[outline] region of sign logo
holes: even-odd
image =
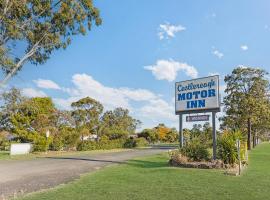
[[[193,111],[206,111],[219,110],[220,106],[219,95],[219,77],[217,74],[216,76],[212,76],[196,79],[186,81],[178,82],[176,83],[175,92],[176,92],[175,97],[175,109],[176,113],[189,113]]]

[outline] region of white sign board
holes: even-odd
[[[28,154],[30,153],[32,148],[32,144],[28,143],[18,143],[14,144],[11,144],[10,151],[10,155],[15,155]]]
[[[218,110],[220,106],[219,89],[219,77],[217,74],[216,76],[212,76],[201,78],[186,81],[178,82],[176,83],[175,92],[176,92],[175,99],[175,109],[176,113],[188,113],[194,111],[205,111]]]

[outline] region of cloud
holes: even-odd
[[[148,104],[143,106],[139,109],[139,113],[141,113],[141,117],[142,116],[146,118],[153,119],[151,120],[162,122],[162,119],[166,119],[171,121],[173,122],[177,121],[177,117],[174,113],[174,103],[172,104],[170,104],[165,101],[161,99],[152,99],[154,100],[150,100]]]
[[[51,80],[41,79],[37,79],[39,80],[34,80],[35,84],[36,82],[37,87],[47,89],[54,89],[58,90],[61,89],[58,84],[57,84]]]
[[[248,50],[248,46],[246,45],[241,45],[240,48],[244,51]]]
[[[154,76],[157,80],[166,80],[170,82],[174,81],[176,78],[179,71],[183,71],[186,75],[192,78],[196,78],[198,76],[198,72],[196,68],[193,66],[188,65],[187,63],[183,63],[172,60],[158,60],[155,65],[147,66],[144,67],[144,69],[151,71]]]
[[[161,24],[159,25],[159,29],[158,36],[160,40],[167,39],[175,37],[175,35],[178,31],[179,32],[186,30],[186,28],[181,25],[172,25],[168,23],[164,23],[166,24]]]
[[[22,92],[23,95],[31,98],[32,97],[45,97],[47,96],[46,93],[42,92],[44,91],[34,89],[32,88],[24,88],[23,87]]]
[[[122,107],[132,109],[130,102],[132,101],[136,101],[140,102],[147,101],[154,99],[159,98],[159,96],[148,90],[144,89],[136,89],[124,87],[116,88],[104,86],[104,85],[97,81],[91,76],[86,74],[76,74],[72,76],[72,81],[75,87],[73,88],[66,88],[62,91],[64,91],[71,96],[65,99],[59,98],[54,99],[57,104],[62,107],[66,109],[70,109],[70,103],[84,97],[89,96],[99,101],[104,104],[107,109],[111,109],[117,107]]]
[[[217,50],[213,50],[212,53],[214,55],[220,59],[224,56],[224,54]]]

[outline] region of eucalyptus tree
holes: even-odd
[[[223,123],[223,127],[233,129],[240,129],[245,132],[247,132],[248,149],[251,149],[251,143],[252,137],[251,133],[253,125],[257,130],[263,127],[260,124],[268,118],[269,114],[269,108],[267,107],[267,103],[269,100],[268,94],[269,90],[269,82],[266,76],[268,73],[262,69],[256,68],[245,67],[241,66],[233,70],[231,74],[227,75],[224,80],[227,86],[224,92],[228,94],[224,97],[224,104],[225,108],[226,116],[222,118]]]
[[[82,139],[85,135],[93,134],[96,134],[99,126],[100,121],[100,117],[103,111],[103,105],[99,102],[89,97],[85,97],[71,104],[72,109],[72,115],[75,121],[76,127],[77,129],[81,134]]]
[[[128,136],[130,134],[134,134],[136,129],[141,123],[140,121],[135,119],[129,114],[129,110],[120,107],[118,108],[117,108],[112,111],[106,111],[103,115],[101,119],[101,125],[99,130],[99,134],[108,136],[111,139],[115,139]]]
[[[91,29],[93,23],[98,26],[102,22],[99,11],[93,4],[92,0],[17,0],[0,0],[0,66],[5,76],[1,81],[0,84],[2,86],[23,67],[24,64],[29,61],[33,64],[41,64],[45,63],[53,51],[58,49],[65,48],[70,44],[72,36],[80,34],[85,35],[87,31]]]

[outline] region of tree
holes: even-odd
[[[163,125],[162,123],[160,124],[156,127],[155,128],[158,134],[158,139],[159,141],[163,141],[166,142],[166,135],[171,131],[170,128],[166,127],[164,123]]]
[[[141,123],[141,122],[133,118],[129,115],[129,111],[126,109],[121,108],[117,108],[112,111],[109,111],[105,112],[101,119],[101,124],[100,129],[99,131],[100,135],[105,135],[109,137],[111,139],[115,139],[128,136],[130,134],[134,134],[136,129]]]
[[[97,129],[99,125],[100,117],[103,111],[103,107],[102,104],[97,101],[96,100],[89,97],[86,97],[72,103],[71,106],[73,108],[72,115],[75,121],[76,125],[78,131],[81,132],[81,136],[82,138],[86,135],[92,134],[96,134],[97,133]]]
[[[11,88],[10,90],[5,92],[1,94],[1,99],[3,103],[1,107],[0,120],[0,125],[1,129],[8,131],[11,131],[12,128],[11,119],[12,114],[16,113],[18,111],[19,107],[19,106],[26,98],[22,96],[21,91],[15,88]]]
[[[40,1],[36,0],[0,0],[0,65],[2,70],[6,75],[0,83],[1,87],[14,75],[20,70],[27,61],[29,61],[34,64],[44,64],[53,51],[61,48],[65,48],[70,44],[72,35],[86,34],[86,29],[90,30],[93,22],[98,26],[101,22],[99,11],[93,4],[91,0],[44,0]]]
[[[154,143],[158,141],[158,134],[156,129],[145,129],[137,135],[139,136],[137,137],[143,137],[150,143]]]
[[[251,137],[252,125],[258,129],[260,126],[260,122],[264,117],[269,115],[269,110],[266,108],[269,101],[268,93],[269,95],[269,83],[265,76],[267,75],[267,72],[263,70],[258,68],[243,67],[239,67],[234,69],[231,74],[226,76],[224,81],[227,85],[225,91],[227,94],[224,99],[224,101],[226,116],[222,118],[223,124],[222,123],[223,128],[228,128],[234,130],[239,129],[247,133],[248,143],[248,149],[251,149]]]

